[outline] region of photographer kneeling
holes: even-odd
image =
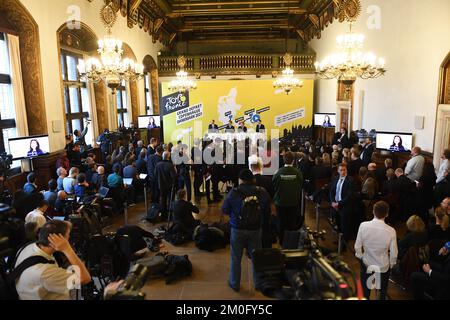
[[[70,290],[77,289],[77,285],[84,285],[91,282],[91,277],[86,267],[76,254],[68,241],[72,226],[69,222],[54,220],[45,224],[40,230],[38,236],[38,241],[29,245],[22,249],[18,256],[15,266],[16,268],[27,259],[34,256],[41,256],[48,260],[48,263],[42,263],[31,266],[21,274],[16,283],[16,287],[20,300],[70,300]],[[60,268],[57,264],[53,253],[58,252],[63,253],[72,267],[68,269]],[[73,270],[77,270],[76,274]]]

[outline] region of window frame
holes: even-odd
[[[6,151],[6,147],[4,141],[4,139],[3,130],[8,129],[16,128],[17,127],[15,119],[3,119],[1,113],[0,114],[0,153],[5,153]],[[15,89],[12,87],[12,79],[10,74],[0,74],[0,84],[3,84],[10,85],[12,91],[13,90]],[[7,45],[6,38],[4,33],[0,31],[0,40],[6,42],[6,47]],[[11,63],[10,60],[9,53],[7,56],[9,65]]]
[[[72,123],[73,120],[80,120],[80,131],[83,131],[85,128],[85,119],[89,119],[91,113],[85,112],[83,110],[82,88],[88,90],[87,83],[81,81],[78,69],[76,73],[77,79],[76,81],[68,80],[68,74],[67,58],[68,56],[76,58],[77,66],[80,60],[85,60],[82,54],[65,49],[60,49],[61,68],[60,72],[61,72],[63,87],[64,103],[66,122],[66,132],[69,134],[73,134],[75,130]],[[78,97],[79,112],[72,112],[72,108],[70,98],[70,89],[76,88]]]
[[[151,86],[151,72],[147,72],[144,76],[144,89],[145,99],[146,111],[146,115],[152,115],[153,111],[153,94]],[[148,94],[150,94],[151,100],[152,101],[148,101]],[[147,80],[148,77],[148,81]],[[147,85],[148,82],[148,86]]]
[[[123,85],[121,82],[120,86],[117,87],[116,92],[117,113],[118,117],[125,128],[125,114],[128,114],[128,103],[129,102],[124,100],[124,92],[127,100],[129,94],[127,91],[126,81]],[[120,95],[120,105],[117,103],[118,101],[117,95]],[[127,107],[127,108],[124,108],[124,101]],[[120,127],[120,122],[119,120],[118,126]]]

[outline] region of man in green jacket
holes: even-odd
[[[284,156],[284,160],[285,166],[279,169],[273,178],[273,184],[275,193],[274,198],[277,212],[279,227],[279,234],[280,244],[283,245],[284,235],[285,231],[294,231],[299,229],[301,225],[300,217],[301,197],[301,193],[303,182],[303,177],[300,171],[293,167],[295,157],[292,152],[287,152]]]

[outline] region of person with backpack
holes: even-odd
[[[275,192],[274,199],[276,207],[279,224],[279,236],[280,244],[283,245],[285,231],[294,231],[299,229],[302,224],[300,220],[300,212],[303,181],[303,177],[300,171],[293,166],[295,158],[293,152],[285,152],[284,159],[285,166],[279,169],[274,176],[272,181]]]
[[[265,189],[256,186],[253,173],[248,168],[239,173],[239,186],[231,191],[226,198],[222,207],[223,214],[230,216],[231,236],[230,242],[231,248],[231,266],[228,286],[236,292],[240,292],[241,268],[241,262],[244,248],[252,259],[254,250],[262,248],[262,228],[263,220],[269,218],[271,211],[271,203],[270,196]],[[253,270],[254,283],[256,288],[258,288],[257,274]]]
[[[77,285],[85,285],[91,282],[91,277],[86,267],[76,254],[69,243],[71,228],[71,223],[63,221],[53,220],[46,223],[40,230],[38,236],[38,242],[30,244],[19,251],[15,264],[15,268],[12,272],[11,276],[15,277],[16,283],[16,291],[20,300],[70,300],[69,291],[75,289]],[[54,255],[57,251],[64,254],[71,266],[72,271],[59,267],[56,262]]]

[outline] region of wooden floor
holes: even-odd
[[[237,294],[227,286],[227,282],[230,268],[230,257],[229,248],[211,253],[198,250],[193,242],[177,248],[165,242],[162,251],[167,251],[171,254],[180,255],[188,255],[193,265],[193,276],[171,285],[166,285],[164,280],[150,280],[143,289],[148,300],[255,300],[268,299],[253,289],[253,285],[251,269],[251,261],[247,258],[243,258],[242,263],[241,291]],[[145,205],[141,203],[128,210],[128,223],[140,226],[148,231],[152,231],[158,227],[144,221]],[[203,222],[212,223],[220,220],[220,204],[207,205],[204,197],[199,205]],[[326,212],[320,218],[320,229],[327,232],[326,239],[319,244],[333,250],[337,250],[337,246],[334,242],[338,239],[336,234],[332,232],[328,222]],[[351,249],[343,253],[343,259],[358,276],[359,274],[359,263],[353,252],[353,243],[350,243]],[[405,300],[410,298],[407,293],[391,283],[388,292],[389,299],[396,300]],[[312,202],[306,202],[306,225],[315,230],[315,212]],[[114,224],[105,231],[113,231],[124,224],[124,217],[115,218]]]

